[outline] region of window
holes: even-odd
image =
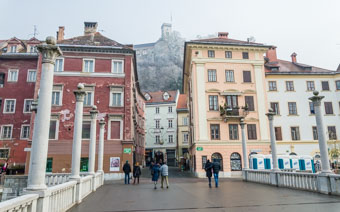
[[[33,100],[31,99],[25,99],[24,102],[24,108],[23,112],[26,113],[31,113],[32,111],[31,112],[31,107]]]
[[[288,102],[289,111],[289,115],[297,115],[297,111],[296,102]]]
[[[310,91],[314,91],[315,89],[314,81],[307,81],[307,90]]]
[[[60,59],[56,59],[55,63],[54,72],[63,72],[63,64],[64,60],[59,58]]]
[[[94,72],[94,60],[92,59],[84,59],[83,62],[83,72],[87,72],[92,73]]]
[[[338,81],[335,81],[336,85],[336,90],[340,90],[340,80],[336,80]]]
[[[286,91],[294,91],[294,85],[293,81],[286,81]]]
[[[80,165],[80,171],[83,172],[87,172],[88,170],[88,158],[81,158]]]
[[[84,106],[92,106],[93,104],[93,99],[94,97],[93,92],[86,92],[85,98],[84,101]]]
[[[249,71],[243,71],[243,82],[251,82],[251,72]]]
[[[161,108],[157,107],[154,109],[156,110],[156,114],[159,114],[160,109]]]
[[[313,140],[318,140],[318,134],[317,127],[315,126],[312,127],[313,136]]]
[[[242,169],[241,161],[241,157],[239,153],[235,152],[231,154],[230,159],[231,167],[231,171],[241,171]]]
[[[28,82],[36,82],[36,70],[28,70],[27,81]]]
[[[17,51],[17,47],[18,46],[14,45],[10,47],[10,52],[12,53],[16,53]]]
[[[30,53],[36,53],[37,51],[36,50],[36,46],[30,46]]]
[[[46,171],[47,172],[52,172],[53,162],[53,158],[47,158]]]
[[[216,162],[220,164],[221,168],[221,171],[223,171],[223,159],[221,154],[219,153],[213,153],[211,157],[212,161],[212,162]]]
[[[4,87],[5,78],[5,74],[4,73],[0,73],[0,88]]]
[[[3,113],[15,113],[16,100],[14,99],[5,99],[4,105],[4,109]]]
[[[29,138],[30,130],[30,126],[28,125],[22,125],[21,130],[21,137],[20,135],[21,139],[27,139]]]
[[[211,138],[212,140],[216,140],[220,139],[220,128],[219,124],[211,124],[210,127],[211,134]]]
[[[280,115],[279,104],[278,102],[271,102],[270,105],[271,108],[276,115]]]
[[[217,111],[218,109],[218,96],[216,95],[209,95],[209,110],[212,110]]]
[[[168,120],[168,128],[173,128],[173,120]]]
[[[90,135],[91,121],[83,121],[82,126],[82,139],[90,139]],[[111,129],[112,127],[112,122],[111,124]]]
[[[328,114],[333,114],[333,111],[332,102],[324,102],[325,109],[325,113]]]
[[[225,72],[226,78],[226,82],[234,82],[234,71],[232,70],[226,70]]]
[[[247,124],[248,139],[251,140],[255,140],[257,139],[256,124]]]
[[[12,139],[12,134],[13,126],[11,125],[3,125],[2,128],[1,138],[4,139]]]
[[[322,90],[325,91],[329,91],[330,89],[329,90],[329,85],[328,81],[323,81],[321,82],[322,84]]]
[[[2,103],[2,99],[0,97],[0,111],[1,109]]]
[[[109,139],[122,139],[122,121],[120,120],[111,120],[110,123],[110,132],[109,132],[110,134]]]
[[[249,111],[255,111],[254,104],[254,100],[253,96],[245,96],[245,103],[248,108]]]
[[[56,140],[57,138],[58,131],[57,130],[57,120],[50,120],[49,135],[49,139]]]
[[[172,106],[171,106],[169,107],[168,108],[168,113],[172,113]]]
[[[309,102],[310,115],[311,114],[315,114],[314,103],[313,102]]]
[[[173,143],[173,135],[168,135],[168,141],[169,143]]]
[[[242,58],[245,59],[249,59],[249,53],[247,52],[242,52]]]
[[[238,137],[238,125],[236,124],[229,124],[229,139],[232,140],[236,140],[240,139]]]
[[[10,69],[8,72],[8,77],[7,81],[10,82],[17,82],[18,80],[18,70]]]
[[[225,51],[225,58],[232,58],[232,52],[230,51]]]
[[[329,141],[330,140],[337,140],[336,129],[336,127],[334,126],[328,126]]]
[[[189,125],[188,124],[188,117],[183,117],[182,120],[182,124],[185,126]]]
[[[300,136],[299,127],[291,127],[291,136],[292,140],[300,140]]]
[[[280,141],[281,139],[282,141],[282,132],[281,127],[274,127],[275,135],[276,140]]]
[[[188,132],[183,132],[183,143],[188,143],[189,137],[189,136]]]
[[[205,166],[207,162],[207,156],[202,156],[202,169],[205,169]]]
[[[208,50],[208,57],[213,58],[215,57],[215,51],[213,50]]]
[[[156,135],[155,138],[155,142],[156,144],[160,144],[160,135]]]
[[[123,62],[122,60],[113,60],[112,63],[112,73],[117,73],[119,74],[124,73]]]
[[[61,91],[53,91],[52,94],[52,105],[57,106],[61,105]]]
[[[8,159],[9,157],[9,155],[10,149],[0,149],[0,158],[3,159]]]
[[[208,70],[208,81],[211,82],[216,82],[217,80],[216,74],[216,70]]]
[[[276,81],[269,81],[268,83],[269,87],[269,91],[277,91],[277,86]]]
[[[155,120],[155,128],[158,129],[160,128],[160,120]]]
[[[227,95],[226,98],[227,107],[234,109],[236,109],[238,106],[238,96],[234,95]]]
[[[113,93],[115,92],[111,93],[112,100],[111,102],[111,106],[118,107],[122,107],[123,105],[122,97],[122,93]]]

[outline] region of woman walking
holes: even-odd
[[[205,165],[206,176],[208,177],[209,182],[209,186],[211,189],[211,184],[212,170],[212,164],[209,159],[208,161],[207,159],[207,161]]]
[[[154,183],[154,189],[157,189],[157,185],[156,187],[158,181],[160,169],[160,166],[158,162],[157,164],[153,165],[152,170],[152,180]]]
[[[139,179],[141,174],[141,170],[138,162],[136,162],[135,166],[133,168],[133,174],[134,180],[133,184],[135,184],[137,178],[138,185],[139,183]]]

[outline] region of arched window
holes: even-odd
[[[221,169],[222,172],[223,170],[223,159],[221,154],[219,153],[216,153],[212,154],[211,158],[212,162],[216,162],[220,163]]]
[[[233,153],[232,153],[230,157],[231,167],[231,171],[241,171],[242,169],[241,157],[239,153],[235,152]]]

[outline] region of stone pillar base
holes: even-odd
[[[270,184],[273,185],[278,186],[278,176],[276,171],[272,171],[271,173],[270,171]]]
[[[249,180],[247,178],[247,172],[248,174],[247,170],[249,169],[244,168],[246,169],[242,169],[242,179],[245,181]]]
[[[325,173],[320,173],[317,178],[318,190],[321,193],[326,194],[330,194],[331,192],[331,186],[330,181],[329,174]]]

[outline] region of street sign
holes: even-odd
[[[122,152],[129,154],[131,153],[131,148],[124,148],[124,151]]]
[[[197,147],[196,150],[199,151],[203,151],[203,147]]]

